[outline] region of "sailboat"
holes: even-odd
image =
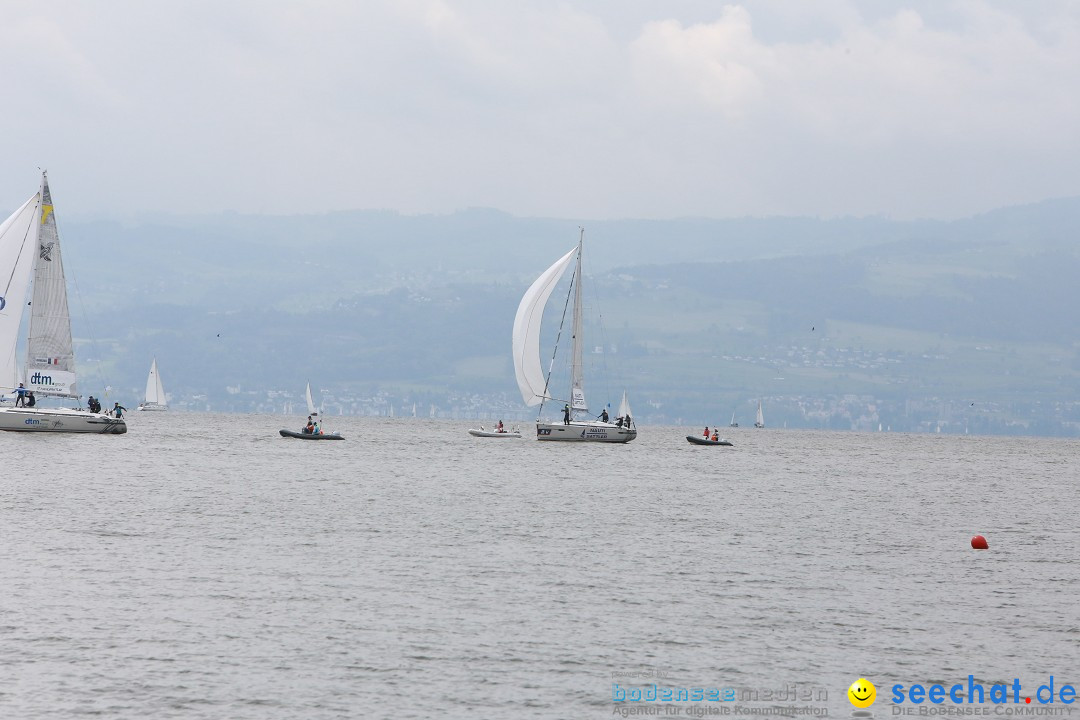
[[[739,426],[735,419],[736,412],[733,410],[732,416],[731,420],[729,424],[729,427],[736,428]]]
[[[765,426],[763,417],[762,406],[761,400],[759,399],[757,411],[756,418],[754,425],[755,428],[764,428]]]
[[[345,438],[337,432],[330,433],[323,431],[316,433],[311,433],[303,431],[298,432],[281,428],[279,431],[280,436],[284,437],[308,440],[342,440]],[[317,422],[321,422],[321,416],[319,410],[314,403],[311,392],[310,383],[309,381],[306,386],[305,395],[309,418]]]
[[[144,398],[144,402],[140,403],[137,410],[142,411],[164,411],[168,409],[165,393],[162,382],[156,363],[156,358],[154,358],[149,373]]]
[[[512,345],[515,374],[524,402],[530,406],[538,405],[541,414],[545,401],[556,400],[550,393],[551,365],[546,375],[543,371],[539,353],[539,342],[541,322],[546,302],[568,267],[574,265],[567,302],[572,300],[571,371],[570,398],[564,401],[563,422],[543,422],[538,413],[537,424],[537,440],[548,440],[607,442],[627,443],[638,436],[625,396],[616,422],[610,422],[605,408],[599,420],[589,415],[584,392],[582,277],[581,269],[584,229],[582,229],[577,246],[564,255],[536,279],[523,296],[517,311],[513,328]]]
[[[39,398],[78,399],[66,284],[54,211],[47,175],[43,173],[39,191],[10,216],[0,227],[0,392],[13,391],[35,402],[28,408],[20,402],[0,404],[0,430],[39,432],[119,434],[127,432],[126,422],[121,418],[78,408],[45,408],[36,404]],[[33,285],[26,357],[21,381],[17,382],[16,347],[31,276]]]

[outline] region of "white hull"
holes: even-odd
[[[521,438],[521,433],[516,431],[500,432],[481,430],[473,429],[469,429],[469,434],[475,437],[509,438]]]
[[[625,443],[634,440],[637,435],[636,428],[620,427],[612,423],[573,421],[569,424],[560,423],[537,423],[537,439],[549,441],[596,442]]]
[[[127,432],[126,423],[122,418],[114,418],[101,413],[93,413],[86,410],[59,408],[26,408],[22,407],[12,408],[0,408],[0,430],[5,431],[109,434],[122,434]]]
[[[164,404],[147,402],[139,405],[137,409],[139,411],[164,411],[168,410],[168,406]]]

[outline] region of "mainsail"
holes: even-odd
[[[311,393],[310,383],[307,383],[306,390],[306,402],[309,415],[315,418],[317,418],[319,414],[317,409],[313,401]]]
[[[16,347],[32,269],[38,229],[37,216],[40,197],[40,192],[32,197],[0,226],[0,392],[12,391],[17,385]]]
[[[545,379],[540,360],[539,347],[541,320],[546,302],[565,270],[570,264],[578,248],[574,248],[551,266],[531,285],[520,302],[513,327],[512,346],[515,374],[524,402],[529,406],[537,405],[546,399]]]
[[[146,404],[151,404],[166,405],[166,399],[162,381],[156,363],[156,358],[154,358],[147,382],[144,399]]]
[[[38,244],[30,318],[26,372],[27,389],[45,395],[77,397],[70,319],[65,278],[57,229],[47,178],[43,173],[41,191],[41,209],[38,233]]]
[[[621,402],[618,410],[617,417],[624,419],[628,426],[632,420],[630,406],[628,400],[626,391],[624,391]]]

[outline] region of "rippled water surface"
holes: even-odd
[[[891,684],[1020,681],[1033,689],[1051,676],[1080,685],[1079,442],[1062,440],[735,429],[727,433],[735,447],[692,447],[682,437],[691,429],[645,427],[629,446],[577,445],[469,437],[469,424],[411,419],[331,419],[345,442],[308,442],[278,438],[282,417],[134,413],[126,437],[0,434],[0,717],[219,718],[599,718],[613,716],[613,685],[810,690],[830,716],[851,716],[845,689],[862,675],[878,686],[877,717],[888,717]],[[990,551],[971,550],[972,535],[986,535]]]

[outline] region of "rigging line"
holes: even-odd
[[[574,284],[577,279],[577,272],[576,268],[574,272],[571,276],[570,283],[565,301],[559,328],[548,371],[545,381],[544,391],[538,411],[537,421],[539,422],[545,400],[549,398],[549,386],[554,363],[565,322],[566,314],[574,288]]]

